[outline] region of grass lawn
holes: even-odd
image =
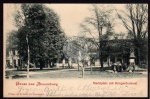
[[[66,69],[58,68],[48,69],[44,68],[43,70],[35,69],[31,69],[30,72],[30,78],[35,79],[51,79],[49,78],[56,79],[63,78],[63,79],[80,78],[82,77],[82,72],[80,67],[80,71],[79,72],[76,66],[75,68],[71,69],[64,68]],[[92,74],[90,68],[90,67],[86,67],[85,69],[84,76],[85,80],[87,77],[88,79],[93,78],[91,79],[96,78],[96,79],[98,78],[109,79],[113,79],[117,78],[121,79],[128,78],[134,78],[147,77],[147,74],[143,74],[136,72],[132,73],[126,72],[122,72],[114,73],[105,71],[107,70],[111,70],[111,67],[105,67],[102,69],[99,68],[101,67],[92,67],[93,68],[92,70]],[[24,75],[22,74],[26,74],[26,73],[25,69],[24,71],[16,71],[18,70],[12,72],[19,72],[19,75],[16,75],[11,78],[16,79],[26,79],[26,75]],[[20,75],[21,73],[22,75]]]

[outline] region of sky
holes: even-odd
[[[60,18],[60,21],[62,28],[67,36],[76,36],[80,34],[81,32],[81,28],[79,26],[87,16],[90,16],[91,14],[90,10],[91,4],[44,4],[48,7],[52,9],[57,13]],[[4,18],[4,33],[7,33],[11,31],[16,29],[16,27],[14,25],[13,19],[13,15],[15,10],[14,6],[11,4],[5,4],[4,7],[4,14],[3,12]],[[122,25],[121,21],[118,20],[116,25],[115,23],[115,25],[114,29],[116,33],[125,32],[126,30]],[[116,5],[112,5],[117,9],[121,9],[124,10],[124,5],[120,4],[114,4]]]

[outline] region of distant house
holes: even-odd
[[[22,61],[19,57],[18,52],[16,49],[12,49],[6,52],[6,66],[8,67],[15,68],[22,65]]]

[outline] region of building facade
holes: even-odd
[[[6,63],[6,68],[17,68],[17,67],[22,65],[22,61],[19,57],[18,51],[15,49],[13,49],[7,52]]]

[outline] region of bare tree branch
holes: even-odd
[[[126,6],[127,12],[123,14],[125,15],[120,15],[122,14],[117,12],[119,19],[122,19],[120,20],[124,23],[123,24],[128,31],[133,34],[133,35],[135,39],[139,38],[143,38],[144,36],[142,35],[146,35],[144,34],[148,32],[147,31],[145,27],[147,27],[148,23],[148,16],[147,18],[148,14],[148,10],[146,9],[148,9],[146,4],[127,4]],[[128,19],[129,17],[129,19],[131,22],[131,24],[128,20],[127,22]]]
[[[84,32],[86,32],[90,33],[95,42],[94,41],[95,45],[97,45],[98,48],[99,46],[99,45],[96,41],[96,39],[91,32],[92,31],[88,28],[86,28],[88,27],[82,24],[79,25],[86,31]]]

